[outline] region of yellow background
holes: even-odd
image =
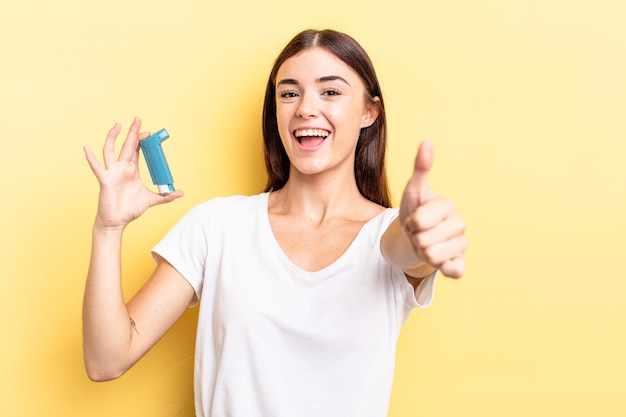
[[[391,182],[396,201],[408,176],[419,140],[432,139],[436,153],[431,185],[438,191],[453,198],[468,224],[467,276],[460,281],[438,280],[433,307],[414,313],[401,334],[390,416],[626,416],[626,242],[626,3],[620,0],[476,0],[390,0],[248,1],[152,0],[130,1],[6,1],[0,13],[0,169],[2,230],[0,244],[0,416],[192,416],[192,363],[195,315],[194,309],[127,375],[111,383],[96,384],[87,380],[82,363],[80,314],[98,186],[84,159],[82,145],[100,149],[106,131],[118,120],[126,130],[134,115],[142,116],[146,129],[167,128],[172,137],[164,145],[178,187],[186,191],[185,199],[153,209],[127,229],[124,248],[124,289],[132,295],[153,267],[148,250],[189,207],[216,195],[257,193],[265,183],[260,143],[260,113],[265,82],[275,55],[294,34],[307,27],[340,29],[355,36],[369,52],[377,68],[387,103],[390,129],[389,160]]]

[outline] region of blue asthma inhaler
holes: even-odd
[[[161,129],[149,137],[139,141],[139,143],[146,161],[151,177],[153,184],[157,186],[159,194],[166,195],[174,191],[173,179],[161,145],[162,142],[169,138],[169,134],[165,129]]]

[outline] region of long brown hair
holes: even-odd
[[[288,59],[309,48],[320,47],[333,54],[357,73],[364,83],[367,99],[378,110],[378,117],[372,125],[361,129],[356,147],[354,172],[359,192],[368,199],[385,207],[391,207],[391,201],[385,167],[385,155],[387,131],[383,98],[377,77],[370,58],[358,42],[348,35],[334,30],[305,30],[294,37],[286,46],[277,58],[270,74],[266,90],[263,111],[264,156],[268,178],[265,191],[280,190],[286,183],[289,176],[290,162],[281,141],[278,129],[276,115],[276,76],[281,65]]]

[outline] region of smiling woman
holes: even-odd
[[[268,173],[267,191],[279,189],[285,184],[289,176],[289,159],[284,149],[275,119],[277,102],[276,90],[285,83],[297,86],[298,79],[278,79],[278,71],[284,62],[308,49],[319,48],[319,52],[328,54],[328,62],[340,67],[345,74],[347,68],[350,78],[355,75],[361,80],[356,87],[363,86],[365,100],[378,114],[370,128],[361,131],[355,154],[355,174],[359,191],[369,199],[385,207],[391,206],[385,169],[385,155],[387,131],[383,97],[376,73],[370,58],[360,45],[348,35],[331,30],[323,31],[308,30],[300,33],[286,46],[276,60],[268,81],[265,96],[263,119],[263,127],[266,165]],[[338,81],[340,73],[326,73],[319,76],[318,83]],[[330,98],[338,92],[331,88],[324,93]],[[344,87],[352,86],[344,78]],[[297,94],[293,92],[287,95]]]
[[[138,141],[146,137],[139,119],[134,119],[118,157],[114,146],[121,127],[117,123],[106,137],[103,167],[88,147],[85,155],[100,184],[100,198],[93,233],[92,253],[84,302],[84,348],[87,372],[94,381],[118,378],[146,353],[182,315],[187,306],[201,302],[198,323],[195,370],[196,415],[201,416],[385,416],[388,408],[398,331],[413,309],[431,303],[436,270],[456,279],[464,273],[465,225],[450,201],[437,195],[426,184],[433,157],[431,144],[422,144],[399,209],[390,208],[384,165],[386,135],[384,102],[370,58],[353,38],[335,31],[303,31],[288,44],[276,61],[269,78],[263,115],[265,154],[269,180],[265,192],[256,195],[215,198],[195,207],[152,249],[157,265],[151,277],[126,305],[120,289],[120,250],[124,228],[153,205],[170,202],[182,196],[180,190],[164,196],[153,193],[142,183],[137,172]]]
[[[338,172],[342,172],[341,177],[353,183],[356,147],[360,137],[361,129],[369,127],[376,119],[378,112],[366,99],[367,95],[364,85],[357,73],[332,54],[319,47],[314,47],[306,50],[286,60],[277,73],[277,92],[276,115],[278,126],[278,133],[290,163],[289,178],[300,173],[309,175],[316,174],[334,175]],[[310,132],[325,132],[322,134],[303,136]]]

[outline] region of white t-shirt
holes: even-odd
[[[195,361],[195,401],[197,417],[386,417],[392,382],[396,344],[400,328],[414,307],[426,307],[432,300],[435,274],[423,281],[415,292],[400,269],[390,267],[380,253],[380,237],[398,213],[398,209],[387,209],[364,225],[351,245],[339,259],[321,271],[307,272],[294,265],[280,248],[271,230],[268,215],[268,192],[250,197],[238,196],[213,199],[194,208],[174,227],[154,249],[155,253],[167,260],[189,281],[201,303],[197,333]]]

